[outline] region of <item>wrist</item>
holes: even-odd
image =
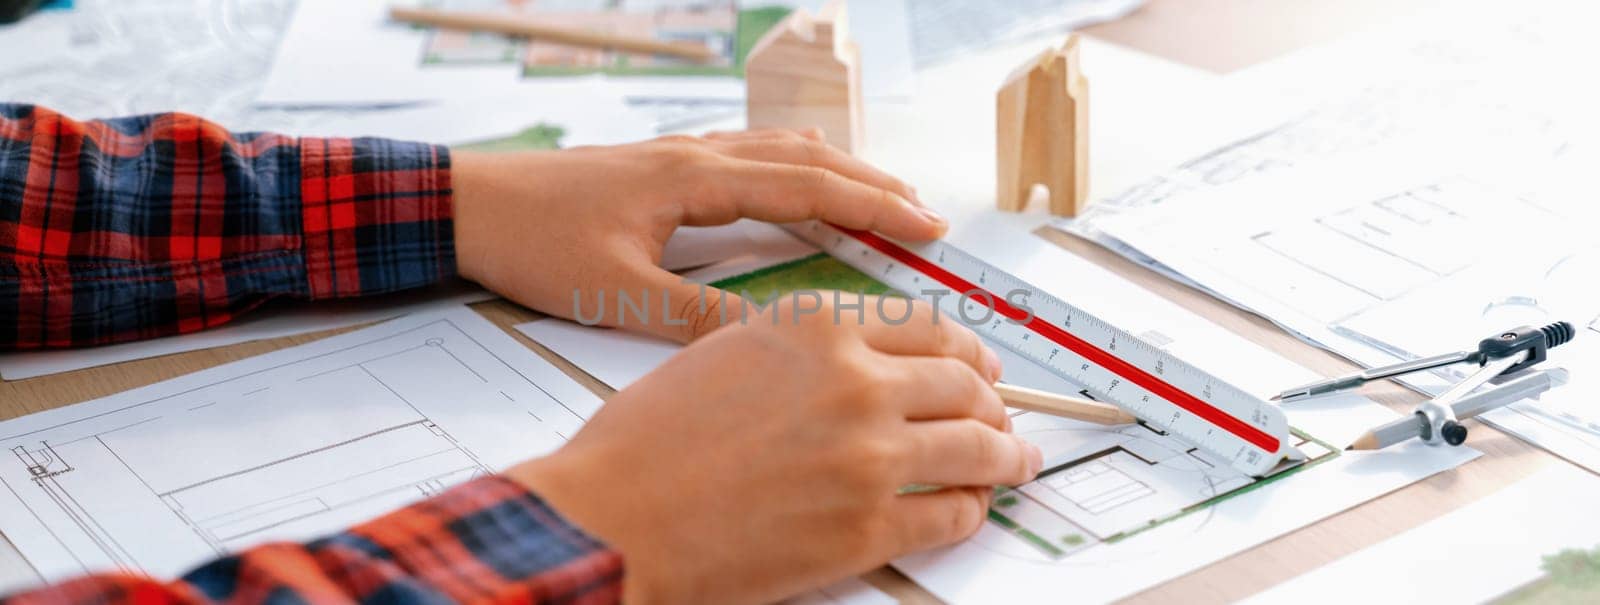
[[[457,272],[462,277],[475,282],[480,281],[480,274],[486,252],[478,248],[483,242],[479,228],[480,223],[478,214],[482,209],[479,200],[483,199],[485,189],[490,186],[487,171],[492,159],[485,154],[451,149],[452,214],[453,238],[455,243]]]
[[[608,491],[609,484],[596,478],[617,474],[614,467],[609,474],[602,471],[603,464],[590,462],[583,453],[574,451],[570,446],[545,457],[522,462],[502,473],[506,478],[535,494],[571,524],[622,556],[624,566],[623,603],[689,602],[667,596],[670,591],[651,571],[652,566],[637,564],[648,557],[640,553],[634,538],[643,537],[645,532],[662,532],[661,528],[631,526],[630,521],[652,519],[658,524],[663,520],[657,515],[629,508],[636,502],[630,494]]]

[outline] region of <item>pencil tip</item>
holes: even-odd
[[[1274,402],[1279,401],[1282,399],[1282,395],[1280,393],[1279,395],[1275,395],[1270,398],[1269,401]]]

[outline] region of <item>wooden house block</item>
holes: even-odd
[[[747,92],[747,123],[749,128],[821,128],[828,143],[849,153],[855,153],[863,144],[862,95],[859,48],[848,37],[846,6],[842,0],[831,0],[814,16],[799,8],[770,31],[752,48],[745,61]]]
[[[1041,184],[1048,188],[1051,214],[1075,217],[1088,204],[1088,85],[1079,68],[1077,35],[1072,34],[1060,48],[1046,51],[1011,74],[997,95],[997,204],[1001,210],[1020,211],[1027,205],[1035,185]]]

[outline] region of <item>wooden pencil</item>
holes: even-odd
[[[404,7],[391,7],[389,16],[396,21],[444,29],[495,33],[581,47],[604,48],[637,53],[669,55],[704,62],[714,58],[718,55],[705,45],[688,42],[673,42],[588,31],[540,23],[535,17],[490,13],[433,10]]]
[[[1138,421],[1137,417],[1112,404],[1062,395],[999,382],[994,387],[1008,406],[1020,409],[1087,422],[1105,425],[1117,425],[1134,423]]]

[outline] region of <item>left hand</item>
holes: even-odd
[[[617,293],[624,290],[634,302],[649,293],[648,323],[640,325],[633,317],[623,326],[686,343],[720,326],[720,318],[737,319],[743,306],[736,296],[692,284],[658,266],[666,241],[679,226],[721,225],[744,217],[777,223],[817,219],[910,241],[932,240],[944,234],[948,223],[918,202],[913,189],[897,179],[821,142],[816,131],[761,130],[694,137],[672,136],[621,146],[575,148],[556,152],[490,153],[453,152],[454,224],[458,271],[465,277],[526,306],[563,318],[596,317],[595,303],[604,295],[602,325],[618,325]],[[663,321],[662,294],[669,298],[671,323]]]

